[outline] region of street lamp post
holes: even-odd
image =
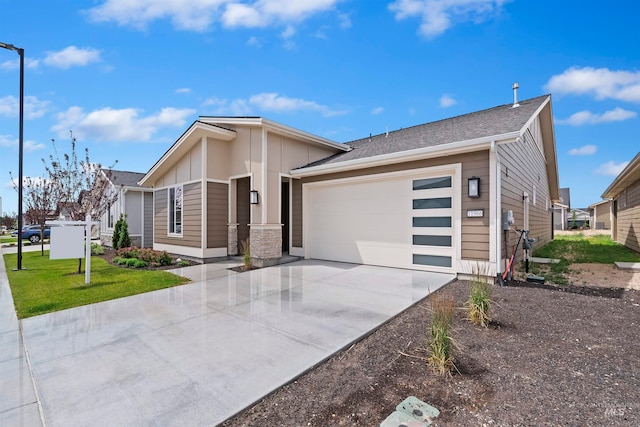
[[[13,45],[0,42],[0,48],[16,51],[19,54],[20,62],[19,117],[19,142],[18,187],[18,243],[17,266],[17,270],[22,270],[22,239],[23,215],[23,133],[24,111],[24,49]]]

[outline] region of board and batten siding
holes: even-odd
[[[535,131],[525,132],[524,136],[516,141],[498,146],[501,178],[501,202],[503,211],[513,210],[515,223],[512,230],[516,227],[520,229],[524,228],[524,205],[523,194],[527,193],[529,197],[529,237],[537,239],[533,248],[540,248],[552,240],[552,216],[549,210],[551,205],[546,165],[546,160],[542,151],[540,142],[535,140],[534,135],[540,135],[538,119],[536,119],[531,126]],[[501,242],[504,257],[508,257],[517,241],[519,235],[513,230],[509,235],[507,246],[508,253],[504,254],[504,241]],[[523,256],[524,251],[520,250],[518,259]]]
[[[201,248],[202,216],[201,208],[202,204],[202,199],[201,194],[202,186],[200,182],[194,183],[183,185],[183,215],[182,236],[168,236],[168,189],[166,188],[155,191],[155,222],[154,233],[155,243]]]
[[[207,248],[214,248],[227,247],[228,231],[228,204],[229,196],[228,194],[229,188],[228,184],[221,183],[209,182],[207,184]]]
[[[640,179],[629,186],[620,194],[616,197],[615,202],[617,206],[617,220],[616,241],[621,244],[637,252],[640,252],[640,240],[639,236],[640,232]]]
[[[153,193],[144,192],[144,207],[143,224],[144,230],[143,234],[144,238],[143,245],[145,247],[153,247]]]
[[[302,182],[298,179],[293,179],[291,182],[291,193],[292,203],[291,218],[292,246],[299,248],[303,246],[303,200]]]
[[[302,178],[302,184],[327,180],[347,178],[431,167],[458,163],[462,163],[462,194],[457,196],[462,198],[460,217],[461,217],[461,238],[462,242],[461,255],[463,260],[489,260],[489,150],[484,150],[476,152],[420,160],[380,166],[370,168]],[[297,246],[296,239],[302,245],[302,203],[300,202],[300,214],[296,215],[296,203],[297,197],[302,198],[301,191],[296,188],[296,180],[293,180],[293,210],[292,215],[293,227],[293,246]],[[468,198],[468,177],[480,177],[480,198]],[[484,214],[483,218],[467,218],[467,209],[483,209]]]

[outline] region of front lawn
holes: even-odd
[[[18,317],[24,318],[70,308],[180,285],[190,280],[164,271],[124,269],[111,265],[99,256],[93,256],[91,260],[91,284],[84,285],[84,260],[82,274],[77,274],[78,259],[60,260],[49,260],[49,251],[45,251],[45,256],[41,256],[40,252],[23,252],[23,266],[25,270],[17,272],[7,266],[17,265],[17,254],[5,254],[4,259]]]

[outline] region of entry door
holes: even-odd
[[[249,238],[250,210],[250,177],[246,177],[237,180],[236,193],[238,232],[238,253],[242,253],[241,243]]]

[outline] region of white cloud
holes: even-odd
[[[0,147],[11,148],[17,148],[19,144],[18,138],[12,138],[8,135],[0,135]],[[37,143],[31,140],[24,141],[23,148],[25,152],[31,152],[43,149],[45,148],[45,145],[41,143]]]
[[[174,91],[178,94],[186,94],[191,93],[191,89],[189,88],[179,88]]]
[[[373,115],[378,115],[384,112],[384,108],[382,107],[377,107],[373,109],[372,108],[371,113]]]
[[[24,115],[26,119],[36,119],[45,115],[48,110],[50,105],[50,101],[43,101],[34,96],[24,96]],[[13,117],[17,117],[19,114],[19,99],[12,96],[7,96],[0,99],[0,116]]]
[[[0,69],[7,70],[17,70],[20,66],[19,59],[15,59],[7,61],[0,63]],[[24,64],[26,69],[34,69],[38,68],[39,64],[39,60],[30,58],[24,58]]]
[[[239,116],[245,116],[250,114],[255,111],[274,112],[280,113],[304,111],[318,112],[324,116],[329,117],[346,114],[346,110],[334,110],[327,106],[319,104],[315,102],[297,98],[291,98],[274,93],[262,93],[251,96],[247,99],[241,99],[229,100],[217,98],[209,98],[203,104],[204,107],[210,106],[213,107],[213,113],[220,115],[229,114]]]
[[[91,63],[100,61],[100,51],[92,48],[78,48],[75,46],[70,46],[60,51],[54,52],[47,52],[47,56],[42,61],[47,65],[57,68],[68,69],[74,66],[85,66]]]
[[[586,145],[579,148],[574,148],[569,150],[569,155],[591,155],[596,153],[597,147],[594,145]]]
[[[352,27],[352,23],[349,14],[339,13],[338,18],[340,22],[340,28],[345,29],[351,28]]]
[[[434,38],[442,34],[456,23],[469,21],[479,23],[499,13],[503,4],[509,0],[396,0],[388,6],[390,11],[395,13],[396,20],[401,20],[406,18],[418,16],[422,19],[418,32],[430,39]]]
[[[76,106],[56,115],[59,123],[50,128],[60,136],[67,136],[69,130],[73,130],[75,136],[81,139],[90,139],[98,141],[115,141],[134,142],[149,141],[160,128],[169,127],[180,127],[185,125],[187,117],[195,113],[195,110],[189,109],[164,108],[155,114],[140,118],[140,110],[129,108],[120,109],[106,108],[87,113],[81,108]]]
[[[622,121],[634,118],[638,115],[636,112],[623,109],[618,107],[612,110],[607,111],[601,114],[593,113],[586,110],[574,113],[569,118],[562,120],[558,120],[558,124],[567,124],[575,126],[579,126],[589,124],[596,124]]]
[[[340,0],[258,0],[251,2],[243,2],[235,1],[227,4],[221,20],[224,26],[229,27],[246,27],[251,28],[264,27],[274,23],[294,23],[303,21],[311,16],[315,14],[332,10]]]
[[[640,71],[627,71],[617,70],[613,71],[606,68],[580,67],[572,67],[558,75],[552,76],[544,88],[551,92],[559,94],[584,95],[590,95],[600,100],[605,99],[612,99],[629,102],[640,102]]]
[[[131,26],[138,29],[144,29],[153,21],[163,19],[170,19],[175,28],[181,30],[202,32],[208,30],[218,19],[225,27],[237,27],[258,28],[273,24],[293,23],[300,22],[315,14],[333,9],[340,0],[192,0],[187,4],[178,0],[105,0],[99,5],[86,11],[88,18],[96,22],[114,22],[123,26]]]
[[[262,47],[262,44],[257,37],[253,36],[246,41],[246,45],[255,47],[259,48]]]
[[[454,98],[447,94],[445,94],[440,97],[439,102],[441,108],[447,108],[457,104],[457,102]]]
[[[629,162],[627,161],[619,163],[615,163],[613,160],[608,162],[600,165],[595,171],[596,174],[610,176],[615,176],[619,175],[622,170],[627,166]]]

